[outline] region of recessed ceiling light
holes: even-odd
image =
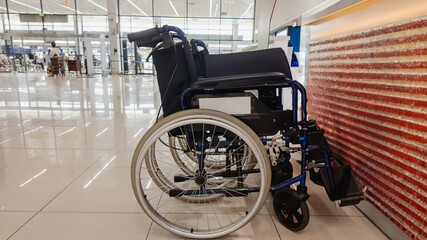
[[[9,0],[12,2],[19,4],[23,6],[27,6],[26,7],[34,9],[40,12],[42,12],[42,11],[41,9],[37,8],[27,4],[14,0]],[[51,13],[47,11],[43,11],[44,13],[48,14],[52,14]]]
[[[62,7],[72,11],[73,11],[74,13],[75,9],[69,7],[58,3],[53,3],[55,4]],[[77,12],[78,14],[82,14],[82,12],[78,11]]]
[[[173,9],[176,15],[179,16],[179,15],[176,9],[171,0],[169,0],[169,3]]]
[[[253,5],[253,1],[248,7],[246,10],[239,19],[239,20],[243,18],[249,10]]]
[[[88,0],[89,2],[98,7],[104,10],[105,11],[107,11],[107,9],[92,1],[93,0]]]
[[[134,3],[130,0],[126,0],[139,11],[144,15],[148,17],[148,15]]]

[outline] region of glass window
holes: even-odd
[[[193,18],[188,20],[188,29],[186,32],[187,34],[190,39],[195,38],[193,39],[208,40],[220,40],[221,28],[221,20],[219,19],[206,19],[202,18],[198,19]]]
[[[84,16],[82,17],[83,25],[83,31],[84,33],[91,32],[99,32],[108,33],[108,21],[107,16]],[[84,24],[86,23],[91,23],[89,24]]]
[[[238,40],[251,41],[252,41],[253,37],[253,28],[254,20],[252,19],[241,19],[237,21],[238,27]]]
[[[153,18],[151,17],[146,17],[126,16],[120,18],[120,24],[121,32],[123,37],[126,37],[128,33],[130,33],[154,27]]]
[[[181,29],[185,32],[187,33],[187,26],[186,28],[187,19],[185,18],[166,17],[165,17],[160,17],[162,18],[156,18],[159,19],[154,21],[158,23],[158,26],[168,25],[173,26],[175,26]]]
[[[10,29],[9,27],[9,23],[7,18],[3,19],[5,20],[5,24],[6,30],[12,31],[16,33],[22,32],[23,33],[29,33],[27,32],[31,31],[34,33],[42,33],[43,26],[43,22],[29,22],[21,21],[19,14],[9,14],[10,20]]]

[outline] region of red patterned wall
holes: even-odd
[[[366,199],[413,239],[427,239],[427,18],[421,18],[338,37],[311,43],[310,50],[309,76],[307,86],[310,118],[316,119],[325,132],[334,152],[352,166],[359,181],[368,187]]]

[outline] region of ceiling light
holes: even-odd
[[[169,0],[169,3],[173,9],[176,15],[179,16],[179,15],[171,0]]]
[[[107,9],[92,1],[93,0],[88,0],[89,2],[98,7],[105,11],[107,11]]]
[[[74,12],[76,10],[74,9],[69,7],[58,3],[54,3],[57,5],[65,8]],[[79,14],[81,14],[83,13],[77,10],[78,15]]]
[[[40,9],[27,4],[14,0],[9,0],[12,2],[22,5],[22,6],[26,6],[26,7],[34,9],[38,11],[42,12],[42,10]],[[51,14],[51,13],[47,11],[43,11],[43,12],[47,14]]]
[[[248,7],[246,10],[239,19],[239,20],[243,18],[249,10],[253,5],[253,1]]]
[[[141,9],[135,4],[130,0],[127,0],[128,2],[138,10],[144,15],[148,17],[148,15]]]

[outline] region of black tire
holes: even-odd
[[[290,211],[285,210],[283,206],[290,197],[295,190],[289,188],[285,188],[280,190],[274,194],[273,202],[275,213],[277,217],[281,224],[287,228],[292,231],[299,231],[304,229],[308,224],[310,216],[308,207],[306,201],[301,201]]]

